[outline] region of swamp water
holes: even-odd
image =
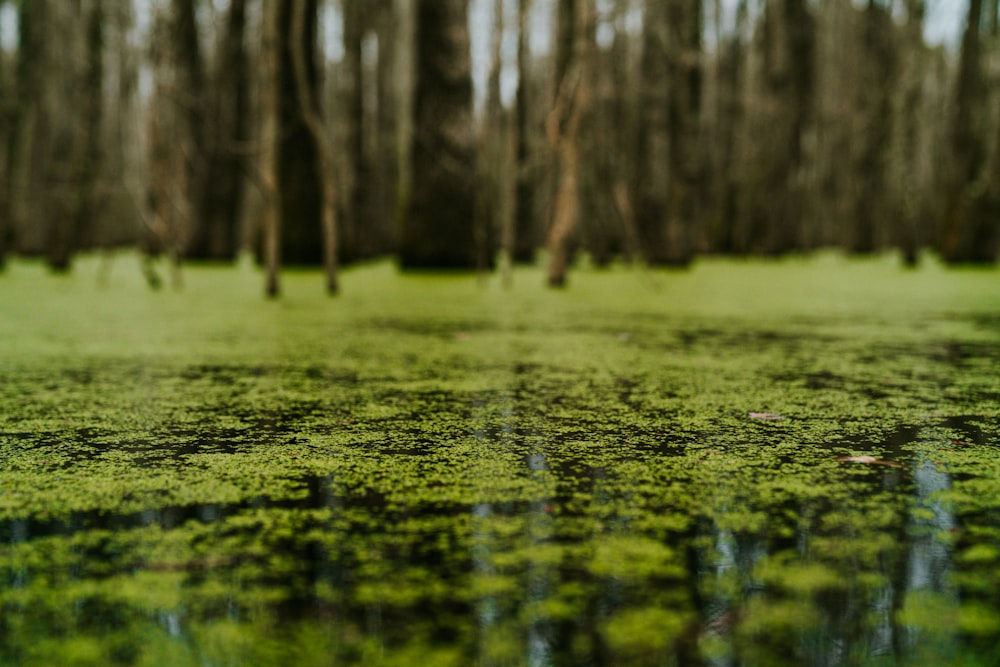
[[[0,665],[707,665],[997,665],[1000,658],[1000,273],[946,270],[932,264],[908,273],[889,259],[852,261],[826,256],[778,262],[702,261],[689,273],[580,270],[566,291],[546,291],[540,271],[517,272],[512,289],[468,277],[399,276],[385,263],[346,272],[342,297],[325,299],[318,274],[288,274],[281,302],[262,300],[259,275],[249,270],[188,268],[184,292],[148,293],[131,258],[119,259],[105,288],[95,287],[96,263],[82,261],[73,278],[50,277],[33,263],[14,263],[0,283]]]

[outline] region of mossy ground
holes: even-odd
[[[253,269],[189,268],[181,292],[146,290],[132,256],[118,257],[106,285],[97,287],[98,259],[83,260],[72,277],[49,276],[34,262],[14,262],[0,282],[0,664],[275,665],[988,665],[1000,649],[1000,276],[996,271],[948,271],[933,263],[905,272],[889,257],[860,261],[823,255],[779,261],[702,260],[689,272],[580,269],[564,292],[545,290],[540,270],[520,270],[507,290],[494,278],[399,275],[386,263],[346,271],[343,296],[327,299],[317,273],[287,273],[283,300],[266,302]]]

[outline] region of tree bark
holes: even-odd
[[[535,166],[530,144],[530,102],[529,81],[531,74],[528,46],[528,32],[530,24],[531,0],[518,0],[518,30],[517,53],[518,83],[516,91],[513,126],[515,137],[515,198],[513,239],[509,241],[512,247],[512,260],[516,263],[532,263],[535,257],[537,225],[535,209],[537,171]]]
[[[366,113],[365,94],[367,86],[363,49],[368,15],[372,8],[371,0],[346,0],[343,4],[344,25],[345,68],[350,80],[347,97],[346,130],[346,154],[349,172],[346,195],[342,208],[345,214],[341,230],[341,256],[346,262],[372,254],[369,237],[372,223],[370,209],[372,181],[372,161],[365,141],[369,124],[376,120]]]
[[[307,23],[307,11],[316,11],[317,5],[306,0],[293,0],[293,10],[289,39],[292,50],[292,59],[298,104],[302,112],[303,120],[313,140],[318,157],[318,176],[321,183],[322,201],[323,253],[327,292],[332,295],[338,292],[338,269],[336,203],[332,156],[324,125],[317,108],[308,77],[308,62],[312,55],[305,52],[305,46],[308,42],[304,33]]]
[[[249,66],[245,43],[246,15],[246,0],[231,0],[227,11],[224,29],[216,50],[215,65],[210,76],[212,83],[205,95],[205,123],[211,130],[204,134],[200,151],[204,165],[203,183],[211,185],[200,188],[197,221],[186,256],[193,258],[232,261],[238,248],[244,198],[246,153],[249,142]]]
[[[803,139],[813,115],[815,22],[806,0],[767,0],[756,46],[759,62],[752,76],[749,97],[754,107],[753,114],[748,114],[746,152],[741,180],[737,244],[746,251],[780,254],[801,248],[803,243],[803,221],[806,199],[803,175],[805,164]]]
[[[83,245],[88,247],[93,244],[93,233],[101,204],[98,190],[103,167],[105,142],[101,131],[105,108],[103,92],[105,76],[104,71],[105,15],[103,0],[92,0],[86,24],[86,61],[83,81],[79,128],[78,166],[76,170],[78,191],[73,232],[70,242],[71,249]]]
[[[696,224],[698,184],[701,171],[699,143],[702,87],[701,48],[703,25],[701,0],[686,0],[666,3],[669,8],[668,25],[670,29],[668,68],[668,77],[670,89],[667,115],[669,168],[669,184],[667,204],[665,261],[670,265],[681,266],[688,264],[693,256],[693,239]]]
[[[313,136],[304,120],[304,110],[300,106],[292,54],[299,47],[310,56],[306,59],[306,77],[311,99],[317,100],[319,78],[316,64],[317,36],[317,0],[306,0],[305,23],[302,31],[303,43],[293,45],[290,41],[293,0],[279,0],[279,68],[278,72],[280,115],[279,135],[280,140],[278,180],[281,211],[282,264],[288,265],[322,266],[324,262],[323,215],[323,186],[320,176],[321,169],[319,152]]]
[[[266,272],[265,293],[270,299],[280,296],[281,230],[282,219],[280,183],[278,176],[280,155],[281,102],[279,97],[280,17],[282,0],[264,0],[261,52],[262,75],[261,82],[261,136],[260,169],[264,203],[263,222],[264,249],[263,253]]]
[[[399,260],[402,268],[443,268],[476,269],[477,253],[474,215],[475,139],[472,123],[472,92],[467,13],[468,0],[416,0],[416,49],[411,191],[403,194],[405,204],[399,248]]]
[[[894,240],[902,252],[904,264],[909,267],[915,267],[918,262],[920,248],[924,240],[919,231],[919,203],[921,199],[920,176],[917,168],[920,132],[924,54],[923,31],[925,8],[924,0],[906,0],[907,22],[903,29],[903,43],[896,97],[897,105],[893,115],[894,136],[892,162],[889,168],[894,201],[893,206],[896,222],[893,232]]]
[[[690,261],[697,196],[696,188],[700,170],[698,143],[702,81],[701,66],[701,3],[696,0],[665,2],[649,0],[643,30],[643,54],[641,64],[642,119],[637,145],[638,175],[636,202],[637,227],[649,263],[664,265],[684,265]]]
[[[860,149],[853,171],[856,181],[856,193],[852,218],[853,230],[849,240],[850,251],[857,253],[873,253],[881,247],[881,229],[889,215],[886,196],[888,189],[886,169],[892,126],[891,92],[895,87],[898,55],[893,37],[893,20],[888,10],[870,2],[864,11],[862,21],[862,41],[864,69],[860,72],[860,104],[857,112],[860,122],[860,131],[856,134]]]
[[[547,283],[554,288],[566,285],[569,260],[569,239],[578,223],[579,212],[580,158],[580,130],[590,104],[589,73],[591,54],[591,33],[592,9],[589,4],[590,0],[561,0],[556,57],[557,67],[557,88],[552,109],[546,120],[546,132],[556,158],[556,183],[547,240],[549,259]]]
[[[955,110],[951,134],[951,166],[947,197],[943,238],[940,247],[943,258],[950,263],[992,263],[996,261],[999,223],[990,215],[993,205],[990,200],[991,186],[988,153],[990,144],[987,99],[982,59],[981,24],[983,0],[969,0],[968,19],[962,42],[956,91]]]

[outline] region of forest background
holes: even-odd
[[[545,257],[550,284],[561,285],[576,254],[585,254],[598,266],[622,258],[651,265],[684,266],[700,253],[777,255],[830,246],[861,254],[897,249],[911,266],[929,249],[948,263],[995,263],[1000,245],[1000,0],[313,0],[0,0],[0,265],[11,253],[44,257],[53,270],[66,271],[78,252],[138,246],[150,284],[161,283],[156,257],[166,257],[177,284],[183,260],[233,261],[246,250],[268,267],[267,292],[280,293],[280,265],[325,266],[329,291],[338,290],[338,266],[393,254],[403,268],[503,269]],[[930,43],[942,13],[957,23],[953,42]]]

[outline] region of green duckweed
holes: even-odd
[[[986,665],[1000,650],[1000,457],[1000,292],[995,271],[950,271],[932,262],[906,272],[890,257],[856,260],[823,254],[779,261],[701,260],[688,272],[618,268],[579,271],[568,291],[546,291],[539,269],[518,269],[508,290],[495,278],[399,274],[387,263],[346,270],[340,298],[327,299],[315,272],[288,273],[282,301],[261,298],[259,274],[251,269],[186,268],[184,292],[147,292],[132,256],[117,257],[105,287],[96,286],[97,260],[81,260],[72,278],[49,276],[35,261],[14,261],[0,284],[0,665],[741,665]]]

